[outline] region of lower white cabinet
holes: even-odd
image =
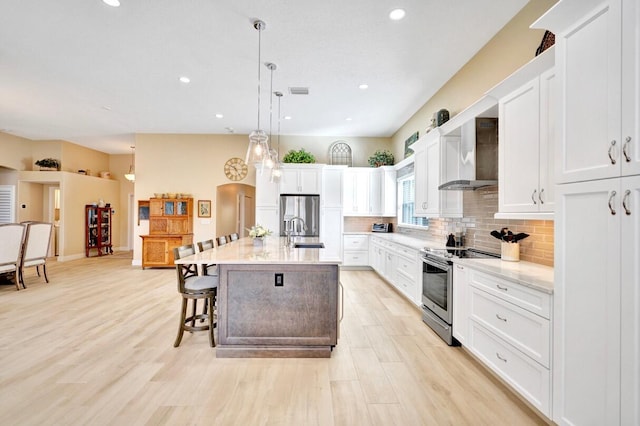
[[[344,235],[343,240],[343,266],[369,266],[369,235]]]
[[[469,322],[468,271],[466,267],[459,264],[455,264],[453,270],[453,286],[452,290],[453,306],[453,335],[461,344],[466,346],[469,329]]]
[[[412,302],[417,305],[421,305],[421,287],[420,282],[422,264],[420,259],[418,250],[396,243],[390,241],[382,237],[371,237],[369,250],[370,266],[383,278],[408,298]]]
[[[463,285],[457,293],[455,287],[459,282],[454,280],[454,316],[459,304],[461,311],[454,319],[454,334],[470,351],[542,413],[551,418],[551,316],[552,296],[548,294],[507,279],[496,277],[464,265],[466,281],[466,293]],[[456,326],[455,321],[463,322],[461,326]],[[463,317],[466,309],[467,314],[466,321]],[[455,264],[454,274],[459,270]]]

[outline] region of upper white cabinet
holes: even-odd
[[[440,184],[457,179],[459,175],[459,168],[460,136],[441,136],[439,130],[434,130],[412,146],[415,154],[414,164],[415,176],[415,215],[425,217],[462,217],[462,191],[442,191],[438,189]]]
[[[572,11],[573,16],[583,16],[567,25],[558,25],[562,29],[556,32],[558,76],[564,89],[560,92],[559,128],[562,144],[558,146],[557,181],[563,183],[629,175],[640,173],[640,146],[638,124],[639,79],[638,60],[637,0],[615,0],[604,2],[592,9]],[[558,13],[563,12],[563,8],[559,8]],[[571,1],[564,8],[571,6]]]
[[[346,166],[325,166],[322,170],[321,204],[323,208],[342,208],[343,204],[343,176]]]
[[[284,164],[282,167],[282,175],[280,183],[280,194],[320,194],[321,182],[321,176],[322,166],[311,164],[298,164],[292,165]]]
[[[396,192],[395,171],[392,167],[384,166],[376,168],[364,168],[352,167],[345,169],[344,173],[343,188],[343,212],[345,216],[396,216]]]
[[[555,95],[556,80],[554,68],[555,56],[553,47],[535,58],[488,92],[498,98],[499,156],[499,210],[494,217],[500,218],[529,219],[553,219],[554,205],[554,149],[556,138],[555,130],[556,124],[555,116],[557,103]]]
[[[265,170],[261,173],[261,166],[256,166],[255,214],[255,223],[259,224],[266,227],[271,230],[274,234],[279,235],[280,226],[279,225],[279,199],[278,184],[270,181],[270,170]]]

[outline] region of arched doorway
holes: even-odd
[[[217,235],[228,235],[236,231],[241,237],[247,235],[246,228],[250,228],[255,223],[255,187],[246,184],[230,183],[231,184],[219,185],[216,192],[216,231]]]

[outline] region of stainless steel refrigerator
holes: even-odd
[[[280,195],[280,235],[285,237],[285,221],[290,220],[296,216],[303,220],[294,220],[293,225],[294,232],[290,235],[313,237],[319,237],[319,223],[320,201],[319,195]],[[302,221],[306,227],[305,231]]]

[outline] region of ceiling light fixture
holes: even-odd
[[[101,0],[107,5],[113,7],[119,7],[120,5],[120,1],[118,0]]]
[[[368,89],[369,85],[368,87],[368,84],[360,84],[359,87],[359,89],[363,90]]]
[[[135,181],[134,157],[134,152],[135,146],[131,146],[131,151],[132,149],[131,156],[131,162],[129,170],[124,176],[128,181],[133,182]]]
[[[392,10],[389,14],[389,18],[392,20],[397,21],[402,19],[405,17],[406,13],[404,9],[399,8]]]
[[[274,165],[271,171],[271,182],[276,183],[280,182],[282,174],[281,164],[279,160],[279,153],[280,131],[280,123],[281,123],[280,119],[281,115],[280,111],[281,103],[281,99],[284,94],[278,91],[274,93],[278,99],[278,116],[277,139],[277,148],[276,152],[277,154],[276,158],[277,160]]]
[[[251,132],[249,136],[249,144],[245,160],[245,164],[254,164],[260,162],[264,162],[269,152],[268,137],[264,131],[260,129],[260,91],[261,49],[261,32],[266,28],[266,24],[260,20],[256,20],[253,22],[253,26],[258,32],[258,86],[257,109],[257,129]]]
[[[189,78],[185,76],[181,76],[179,79],[181,82],[187,84],[185,83],[190,83],[190,78]]]
[[[215,117],[219,119],[223,118],[224,116],[223,114],[217,113],[219,114],[215,114]]]
[[[290,116],[285,116],[284,119],[286,120],[290,120],[293,118]]]
[[[277,65],[270,62],[266,62],[265,65],[270,71],[270,92],[269,115],[269,138],[272,139],[272,130],[273,96],[273,72],[277,69]],[[272,169],[278,160],[278,154],[275,149],[271,148],[268,152],[264,162],[263,163],[263,169],[266,165],[267,168]]]
[[[348,121],[352,121],[352,118],[350,117],[348,117],[344,120]]]

